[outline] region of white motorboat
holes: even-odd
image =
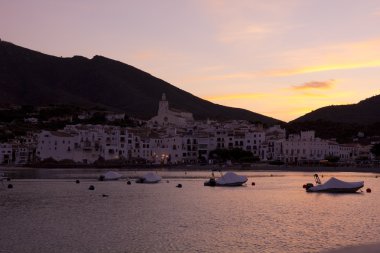
[[[120,179],[123,176],[117,172],[111,171],[109,171],[105,173],[99,177],[99,181],[103,181],[116,180]]]
[[[236,173],[232,172],[228,172],[216,179],[213,177],[212,177],[207,181],[203,184],[206,186],[241,186],[245,183],[247,182],[248,178],[245,176],[237,175]]]
[[[329,179],[329,180],[322,184],[319,184],[315,186],[307,187],[306,190],[308,192],[321,192],[340,193],[353,193],[364,187],[364,181],[352,182],[347,182],[337,179],[333,177]]]
[[[147,172],[143,177],[139,177],[136,181],[136,183],[145,183],[149,184],[156,183],[160,182],[162,178],[157,173],[151,172]]]

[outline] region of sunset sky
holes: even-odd
[[[286,121],[291,120],[320,107],[335,104],[356,103],[368,97],[380,94],[380,0],[281,0],[275,1],[263,0],[149,0],[67,0],[63,1],[41,0],[0,0],[0,38],[22,46],[49,54],[67,57],[81,55],[91,58],[95,55],[101,55],[127,63],[143,70],[197,96],[219,104],[247,109]]]

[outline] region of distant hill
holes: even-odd
[[[353,124],[366,125],[373,124],[380,121],[380,95],[377,95],[359,102],[358,104],[347,105],[329,106],[318,109],[298,118],[290,123],[296,123],[321,120],[339,123],[348,123]]]
[[[0,104],[38,105],[55,104],[68,104],[92,107],[98,106],[117,111],[123,111],[132,116],[147,119],[155,115],[158,108],[158,102],[161,97],[162,93],[166,93],[170,106],[175,108],[193,113],[196,119],[204,119],[208,118],[221,120],[242,119],[261,122],[270,125],[281,121],[246,110],[218,105],[199,98],[143,71],[126,64],[100,56],[96,56],[91,59],[79,56],[69,58],[55,57],[20,47],[8,42],[0,41]]]

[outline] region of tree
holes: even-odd
[[[377,157],[380,157],[380,143],[376,144],[374,144],[371,149],[371,151],[370,149],[371,153]]]
[[[340,157],[338,156],[329,155],[325,157],[325,160],[329,160],[327,161],[335,163],[338,162],[340,159]]]
[[[224,162],[228,160],[235,161],[249,162],[253,162],[258,160],[258,158],[254,157],[252,152],[249,151],[245,151],[239,148],[235,148],[233,149],[217,149],[210,152],[209,157],[209,158],[214,159],[216,159]]]

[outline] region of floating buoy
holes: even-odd
[[[253,183],[250,185],[255,186],[255,182],[251,182]]]
[[[8,189],[12,189],[13,187],[13,185],[12,184],[8,184]]]
[[[307,186],[306,185],[305,183],[303,186],[303,187],[305,190]]]
[[[182,184],[179,184],[175,187],[179,188],[182,188]]]
[[[169,180],[168,180],[165,182],[169,183]]]
[[[131,185],[131,181],[128,180],[127,183],[127,185]]]
[[[75,181],[77,185],[78,184],[80,183],[80,180],[77,180]]]
[[[367,188],[366,191],[367,193],[371,193],[371,189],[369,188]]]
[[[91,190],[95,190],[95,187],[92,185],[90,185],[88,189]]]
[[[110,195],[104,194],[102,194],[102,197],[108,197]]]
[[[273,174],[270,174],[270,177],[273,177]]]
[[[378,178],[377,174],[375,177],[376,178]]]

